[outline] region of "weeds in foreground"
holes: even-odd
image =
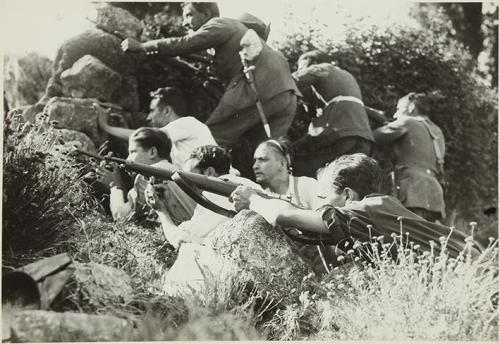
[[[373,264],[362,263],[356,258],[351,262],[320,279],[310,276],[305,279],[302,291],[296,302],[277,312],[273,319],[266,325],[273,339],[289,340],[308,339],[373,340],[498,340],[498,314],[494,299],[498,292],[498,241],[492,238],[486,250],[474,260],[469,253],[473,238],[468,239],[465,249],[459,257],[451,258],[443,251],[437,256],[432,252],[417,253],[418,247],[405,248],[397,242],[383,244],[383,237],[371,243],[373,251]],[[397,259],[392,259],[389,250],[392,243],[398,247]],[[447,245],[443,237],[441,245]]]
[[[95,201],[90,195],[89,189],[80,176],[80,171],[74,160],[69,156],[69,147],[65,147],[56,129],[52,127],[43,128],[28,124],[20,125],[4,139],[3,208],[3,227],[2,244],[4,265],[19,266],[44,256],[49,256],[64,251],[65,242],[71,235],[77,217],[95,206]]]

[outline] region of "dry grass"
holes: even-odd
[[[293,339],[390,340],[498,340],[498,313],[491,299],[498,290],[498,241],[491,239],[490,245],[477,259],[471,260],[468,247],[457,259],[449,258],[445,252],[437,256],[430,252],[419,254],[411,247],[404,247],[399,242],[384,244],[376,239],[371,245],[382,249],[374,255],[374,265],[359,262],[347,269],[334,271],[321,280],[311,277],[305,280],[302,292],[294,304],[277,313],[273,320],[267,324],[274,338],[286,340]],[[390,244],[394,244],[398,249],[398,260],[391,259],[388,251]]]

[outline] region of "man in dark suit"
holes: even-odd
[[[332,64],[329,56],[317,50],[302,54],[298,62],[298,70],[292,74],[300,90],[312,106],[318,108],[316,117],[312,119],[306,135],[294,144],[294,148],[296,155],[294,170],[297,175],[315,176],[318,168],[322,167],[327,163],[344,154],[363,153],[370,155],[373,142],[373,137],[368,117],[362,99],[361,91],[354,77],[348,72]]]
[[[183,4],[184,25],[191,30],[188,35],[150,41],[143,43],[130,39],[122,41],[122,50],[127,51],[135,51],[156,52],[163,56],[171,56],[187,54],[211,48],[215,49],[214,58],[215,68],[226,85],[226,90],[218,105],[206,122],[218,144],[231,147],[250,129],[255,128],[252,133],[251,153],[258,142],[266,137],[256,105],[257,98],[245,77],[239,52],[241,48],[240,41],[249,29],[240,20],[220,17],[216,3],[200,3],[188,2]],[[258,95],[262,103],[273,137],[278,137],[286,134],[295,116],[298,90],[291,76],[287,61],[281,53],[270,48],[262,38],[258,38],[263,48],[253,62],[255,66],[253,74]],[[236,166],[244,174],[246,167]],[[251,172],[251,161],[248,167]]]
[[[392,150],[392,157],[395,168],[395,186],[393,193],[408,209],[430,221],[442,220],[445,215],[445,206],[442,188],[437,178],[443,171],[445,148],[444,136],[440,128],[431,121],[428,116],[430,109],[429,99],[425,95],[411,92],[398,101],[397,111],[394,115],[394,121],[374,131],[374,136],[377,144],[390,145]]]

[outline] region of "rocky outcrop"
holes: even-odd
[[[138,110],[138,104],[137,81],[135,75],[135,64],[133,54],[124,54],[121,49],[121,39],[113,35],[98,29],[90,29],[64,42],[59,49],[53,65],[52,75],[48,83],[44,97],[39,102],[46,103],[51,97],[67,97],[72,95],[64,89],[61,79],[61,74],[72,67],[78,60],[87,55],[90,55],[100,61],[110,69],[119,74],[122,78],[119,87],[111,92],[110,101],[133,113]]]
[[[124,304],[131,301],[133,297],[133,291],[130,278],[124,271],[108,266],[96,263],[79,263],[75,262],[72,278],[62,292],[64,298],[78,305],[82,309],[92,311],[111,305]]]
[[[107,102],[111,101],[111,96],[118,88],[122,81],[122,77],[104,64],[98,59],[90,55],[85,55],[75,62],[72,67],[62,72],[60,77],[64,94],[68,94],[73,98],[95,98]]]
[[[140,20],[127,11],[118,7],[110,6],[104,6],[106,7],[99,8],[97,18],[96,20],[97,26],[109,32],[118,32],[125,37],[139,38],[143,28]]]
[[[60,129],[59,132],[60,136],[64,143],[63,144],[65,147],[70,149],[76,147],[88,151],[92,152],[96,151],[96,147],[92,141],[88,136],[83,133],[79,131],[64,129]]]
[[[67,312],[63,313],[36,310],[38,311],[12,311],[3,322],[7,322],[4,327],[10,331],[10,341],[17,342],[54,342],[93,341],[111,341],[126,340],[134,337],[134,333],[131,324],[125,320],[113,316],[105,315],[91,315]]]
[[[299,287],[303,277],[310,273],[309,269],[292,250],[285,240],[281,232],[266,222],[264,218],[252,211],[241,211],[233,219],[222,224],[207,238],[206,245],[218,252],[221,256],[234,262],[238,267],[238,276],[244,280],[251,280],[257,288],[265,290],[275,299],[285,298],[293,288]]]
[[[90,99],[70,98],[54,97],[45,105],[44,112],[49,116],[43,120],[50,122],[50,121],[58,121],[57,127],[72,130],[80,131],[88,136],[97,147],[105,141],[105,136],[99,131],[97,123],[97,116],[106,110],[100,106],[94,105],[95,100]]]

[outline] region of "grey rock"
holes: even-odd
[[[124,271],[108,266],[96,263],[80,263],[74,262],[74,270],[72,278],[63,292],[66,298],[78,305],[82,309],[90,311],[94,311],[105,308],[111,305],[125,304],[131,301],[133,297],[133,289],[131,283],[131,279]]]
[[[64,146],[68,148],[78,147],[79,148],[87,151],[94,152],[96,151],[96,146],[88,136],[81,132],[74,130],[62,129],[58,129],[61,138],[64,142]]]
[[[264,218],[252,211],[241,211],[230,221],[226,221],[210,234],[205,245],[211,247],[223,257],[236,263],[239,270],[239,276],[243,279],[252,280],[256,286],[270,293],[271,297],[277,300],[284,298],[289,295],[292,289],[299,287],[303,277],[311,272],[309,268],[292,250],[285,240],[283,233],[266,222]]]
[[[112,94],[119,88],[122,82],[122,77],[104,64],[98,59],[90,55],[85,55],[79,59],[68,69],[61,73],[61,81],[63,89],[63,93],[74,98],[95,98],[106,102],[111,101]]]
[[[57,127],[59,128],[78,131],[88,136],[97,147],[101,145],[105,141],[107,136],[98,130],[97,119],[98,114],[108,110],[106,110],[99,106],[94,106],[95,100],[89,99],[70,98],[54,97],[48,101],[44,109],[44,112],[49,115],[44,120],[49,122],[54,121],[58,122]]]
[[[140,20],[124,9],[113,6],[106,6],[98,9],[98,13],[96,21],[97,25],[107,31],[112,32],[118,31],[122,35],[126,37],[137,38],[141,35],[143,28]]]
[[[62,313],[47,311],[35,310],[37,311],[17,311],[9,315],[10,340],[16,342],[51,342],[96,341],[109,341],[126,340],[130,338],[134,335],[131,325],[126,320],[107,315],[91,315],[79,313],[72,313],[68,312]]]
[[[46,104],[50,98],[64,96],[63,87],[61,81],[61,74],[66,70],[72,67],[75,62],[86,55],[90,55],[99,60],[109,68],[119,74],[122,78],[120,86],[114,91],[111,97],[111,102],[119,105],[126,110],[135,113],[138,109],[139,103],[137,90],[136,67],[133,54],[126,54],[122,52],[120,44],[122,39],[98,29],[90,29],[65,41],[59,48],[52,69],[52,75],[47,85],[44,96],[39,102]]]

